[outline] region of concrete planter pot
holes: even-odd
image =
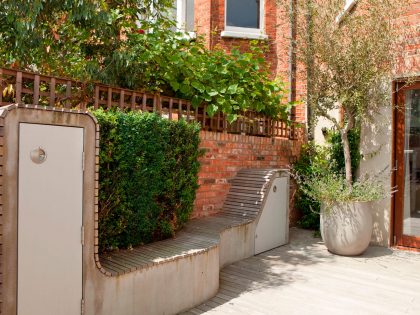
[[[321,205],[320,227],[322,238],[326,246],[331,253],[347,256],[356,256],[361,254],[366,250],[370,243],[373,227],[372,215],[371,210],[374,202],[347,202],[343,203],[337,203],[328,207]]]

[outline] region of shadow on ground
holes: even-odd
[[[301,281],[306,281],[302,273],[297,271],[299,267],[320,264],[327,264],[337,259],[337,257],[327,251],[320,238],[314,237],[314,233],[310,231],[292,228],[290,231],[290,243],[286,245],[274,249],[227,266],[220,271],[220,286],[218,294],[213,298],[183,314],[202,314],[226,303],[233,304],[232,300],[247,292],[263,290],[285,286]],[[368,259],[374,257],[386,256],[392,254],[392,250],[381,247],[370,247],[364,254],[355,258],[362,260]]]

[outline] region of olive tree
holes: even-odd
[[[372,120],[381,107],[390,103],[391,99],[389,88],[395,67],[403,48],[400,42],[404,39],[403,25],[398,18],[406,0],[359,0],[351,12],[344,12],[344,0],[296,0],[296,8],[298,18],[296,44],[298,60],[305,68],[308,84],[308,96],[307,103],[313,115],[314,123],[318,117],[323,117],[330,121],[340,134],[344,150],[345,172],[345,180],[351,188],[354,180],[352,176],[350,147],[348,135],[351,130]],[[341,111],[341,119],[330,114],[334,110]]]

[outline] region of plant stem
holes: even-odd
[[[351,187],[353,182],[351,166],[351,161],[350,146],[348,136],[348,131],[349,130],[345,129],[340,132],[343,145],[344,155],[345,166],[345,170],[346,180],[349,186]]]

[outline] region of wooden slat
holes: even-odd
[[[127,259],[123,256],[119,255],[111,255],[106,258],[105,259],[110,263],[111,263],[118,268],[120,268],[124,270],[124,272],[130,272],[134,271],[138,269],[138,265],[137,267],[136,264]]]
[[[162,115],[162,100],[160,94],[157,94],[156,98],[157,104],[157,111],[160,116]]]
[[[250,181],[233,179],[234,180],[230,180],[231,187],[237,189],[239,189],[243,187],[246,188],[246,187],[251,188],[256,188],[260,189],[264,188],[264,185],[266,185],[270,182],[265,182],[249,180]]]
[[[261,185],[259,184],[253,184],[255,185],[247,184],[236,183],[232,185],[229,191],[229,193],[232,192],[241,192],[249,194],[260,195],[262,195],[266,193],[266,187],[261,187]]]
[[[264,198],[262,197],[264,196],[253,198],[244,198],[231,195],[229,195],[226,199],[225,203],[226,202],[242,202],[248,204],[250,204],[261,205]]]
[[[131,110],[135,110],[136,102],[136,94],[134,91],[131,95],[131,106],[130,104]]]
[[[51,78],[50,85],[50,93],[49,106],[54,107],[55,105],[56,91],[56,80],[55,78]]]
[[[4,69],[0,68],[0,107],[3,102],[3,91],[5,87],[4,83],[3,82],[3,70]]]
[[[226,133],[228,129],[228,124],[227,120],[225,116],[223,116],[223,132]]]
[[[253,221],[257,216],[257,214],[251,213],[244,211],[243,212],[232,210],[234,209],[225,209],[222,211],[226,214],[230,214],[233,216],[238,217],[245,218],[251,221]]]
[[[125,94],[124,90],[122,90],[120,91],[119,100],[119,107],[122,109],[124,109],[125,105],[125,99],[124,101],[125,95]]]
[[[243,204],[239,203],[239,202],[231,204],[225,202],[223,206],[224,211],[225,210],[228,209],[240,212],[253,213],[259,213],[260,209],[261,209],[261,205],[254,207],[251,204],[250,206]]]
[[[152,109],[153,113],[156,113],[156,107],[157,101],[157,97],[155,94],[153,97],[153,111]]]
[[[128,270],[119,265],[114,263],[108,259],[101,259],[100,261],[103,267],[107,269],[106,270],[115,275],[124,274],[128,272]]]
[[[231,191],[230,190],[227,196],[226,201],[235,201],[239,202],[242,201],[246,203],[250,203],[255,204],[262,203],[263,200],[265,196],[265,194],[258,194],[259,193],[256,191],[250,193],[254,193],[258,195],[254,196],[256,197],[241,197],[230,194],[233,192]]]
[[[245,169],[247,170],[240,170],[238,173],[238,175],[239,177],[243,175],[250,176],[259,176],[262,178],[264,178],[264,176],[270,176],[275,173],[275,171],[259,170]]]
[[[182,100],[178,99],[178,120],[181,120],[183,118],[182,109]]]
[[[235,213],[241,216],[255,217],[258,215],[259,211],[259,209],[252,210],[243,208],[244,209],[240,209],[236,206],[223,205],[223,210],[224,212]]]
[[[109,261],[105,260],[100,260],[100,263],[103,269],[105,269],[107,273],[108,274],[112,276],[118,276],[120,273],[120,271],[114,270],[112,265],[107,262]]]
[[[71,81],[67,81],[66,86],[66,95],[65,106],[66,108],[70,108],[71,106],[70,107],[71,103],[70,101],[71,95],[71,88],[72,84]]]
[[[244,197],[251,197],[255,196],[255,194],[245,193],[233,192],[229,192],[229,195]]]
[[[148,266],[153,265],[153,262],[148,258],[143,257],[141,254],[134,253],[133,251],[123,250],[125,251],[118,251],[116,254],[116,255],[120,255],[124,257],[128,260],[136,264],[136,265],[139,268]]]
[[[270,174],[262,173],[263,174],[251,173],[243,173],[241,172],[237,174],[237,175],[234,179],[234,180],[241,181],[241,180],[252,181],[261,182],[268,181],[270,176],[271,176]]]
[[[169,101],[169,120],[173,120],[172,112],[173,110],[173,98],[170,98]]]
[[[16,103],[21,103],[22,101],[22,72],[18,71],[16,75]]]
[[[107,107],[109,110],[112,106],[112,99],[113,89],[110,87],[108,87],[107,90]]]
[[[95,85],[95,90],[94,94],[95,92],[94,103],[94,109],[98,109],[99,107],[99,101],[100,93],[100,89],[98,85]]]
[[[238,207],[242,209],[242,208],[253,209],[260,209],[262,205],[262,203],[261,201],[255,202],[243,200],[243,201],[232,199],[227,199],[224,204],[226,205]]]
[[[39,104],[40,88],[40,77],[39,75],[35,75],[34,82],[33,99],[34,106]]]
[[[145,93],[143,93],[142,102],[142,110],[145,112],[149,111],[147,109],[147,94]]]
[[[262,184],[269,182],[269,176],[262,176],[258,175],[256,176],[252,174],[249,174],[248,176],[242,173],[232,179],[232,182],[251,182],[255,183]]]

